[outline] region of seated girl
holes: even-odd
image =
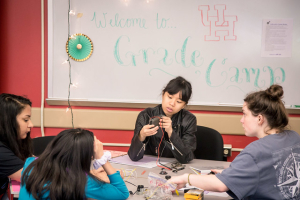
[[[186,183],[206,190],[213,191],[226,192],[235,199],[300,199],[299,180],[300,142],[300,135],[294,131],[287,129],[288,122],[288,118],[285,107],[281,99],[283,95],[283,90],[281,86],[277,85],[272,85],[267,89],[249,94],[244,100],[243,111],[243,115],[241,121],[246,136],[260,138],[250,144],[234,159],[229,168],[222,171],[217,170],[213,170],[217,175],[204,175],[202,176],[189,174],[185,174],[177,177],[173,176],[169,181],[177,184],[178,188],[183,187]]]
[[[134,133],[128,153],[130,160],[137,161],[143,158],[144,154],[166,157],[176,158],[181,163],[187,163],[194,159],[194,151],[196,148],[196,140],[195,133],[197,130],[197,122],[196,118],[192,113],[185,109],[184,109],[188,103],[192,93],[192,87],[190,83],[182,77],[179,76],[169,81],[169,82],[162,92],[162,103],[152,108],[148,108],[139,113],[135,126]],[[156,126],[149,124],[150,119],[156,118],[159,117],[159,126]]]
[[[20,181],[22,171],[25,160],[30,156],[32,156],[32,148],[30,135],[30,131],[33,126],[31,119],[31,104],[30,100],[21,96],[10,94],[2,93],[0,96],[0,198],[7,199],[6,191],[8,186],[8,178],[13,180]]]
[[[61,132],[52,140],[41,155],[37,158],[32,157],[27,159],[22,174],[22,180],[19,200],[42,199],[63,200],[84,199],[88,198],[97,199],[127,199],[130,194],[119,172],[114,169],[108,161],[110,157],[110,152],[103,153],[103,145],[90,131],[82,129],[69,129]],[[93,165],[96,170],[102,166],[108,176],[110,183],[106,183],[96,178],[90,171],[91,163],[92,159],[95,159]]]

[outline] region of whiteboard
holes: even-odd
[[[169,80],[177,76],[182,76],[191,82],[193,89],[190,105],[239,105],[243,103],[243,99],[248,92],[264,89],[275,83],[281,84],[284,89],[284,102],[289,105],[300,105],[300,17],[299,12],[300,0],[255,0],[249,1],[239,0],[104,0],[72,0],[70,7],[76,14],[70,16],[70,34],[83,33],[92,39],[94,50],[90,58],[82,63],[71,60],[71,75],[72,83],[78,86],[70,88],[70,98],[95,102],[154,103],[160,103],[162,90]],[[66,50],[66,44],[68,37],[68,1],[54,0],[48,0],[48,99],[67,99],[69,83],[69,65],[63,63],[68,57]],[[261,57],[263,19],[290,19],[293,23],[292,36],[291,57]],[[77,13],[83,13],[81,17],[77,17]]]

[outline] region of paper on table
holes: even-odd
[[[222,170],[225,168],[222,166],[202,166],[197,168],[189,166],[191,167],[189,168],[191,168],[197,171],[201,171],[201,175],[205,175],[211,172],[211,169],[217,169]]]
[[[152,168],[157,166],[156,163],[157,158],[156,157],[148,156],[144,155],[143,159],[142,159],[138,161],[132,161],[129,157],[128,155],[123,155],[125,156],[121,156],[114,158],[110,159],[110,162],[115,163],[123,164],[128,165],[143,167],[148,168]],[[160,162],[163,164],[167,164],[169,162],[166,159],[162,158],[160,158]]]
[[[200,170],[206,170],[217,169],[221,169],[219,170],[225,169],[224,166],[200,166],[198,167],[199,166],[195,167]]]
[[[20,182],[13,180],[11,180],[11,185],[12,191],[11,192],[12,194],[16,194],[19,193],[20,189]]]
[[[104,151],[104,152],[109,151],[111,152],[112,159],[113,158],[125,155],[127,154],[127,152],[119,151],[105,150]]]
[[[229,195],[225,192],[216,192],[208,191],[204,191],[204,195],[218,196],[221,197],[228,197]]]

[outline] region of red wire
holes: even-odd
[[[169,168],[167,168],[158,164],[159,156],[160,155],[159,152],[160,147],[162,140],[164,137],[164,132],[161,125],[160,126],[162,133],[162,135],[161,140],[158,147],[158,157],[156,163],[157,166],[168,170],[172,170]]]

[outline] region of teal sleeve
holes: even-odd
[[[33,196],[26,190],[26,186],[25,184],[21,185],[23,184],[20,185],[19,200],[34,200]],[[35,160],[35,157],[31,157],[27,158],[27,159],[24,165],[23,170],[21,174],[23,175],[24,171],[28,166],[29,164]]]
[[[85,190],[87,199],[88,198],[98,199],[105,200],[120,200],[127,199],[129,196],[129,192],[125,183],[123,179],[122,179],[119,170],[115,173],[110,175],[108,175],[110,181],[110,185],[109,183],[104,183],[93,179],[92,177],[88,176],[87,184]]]
[[[36,158],[37,157],[28,157],[26,160],[25,165],[24,163],[23,169],[21,173],[23,175],[24,170],[28,167],[28,165],[32,163]]]

